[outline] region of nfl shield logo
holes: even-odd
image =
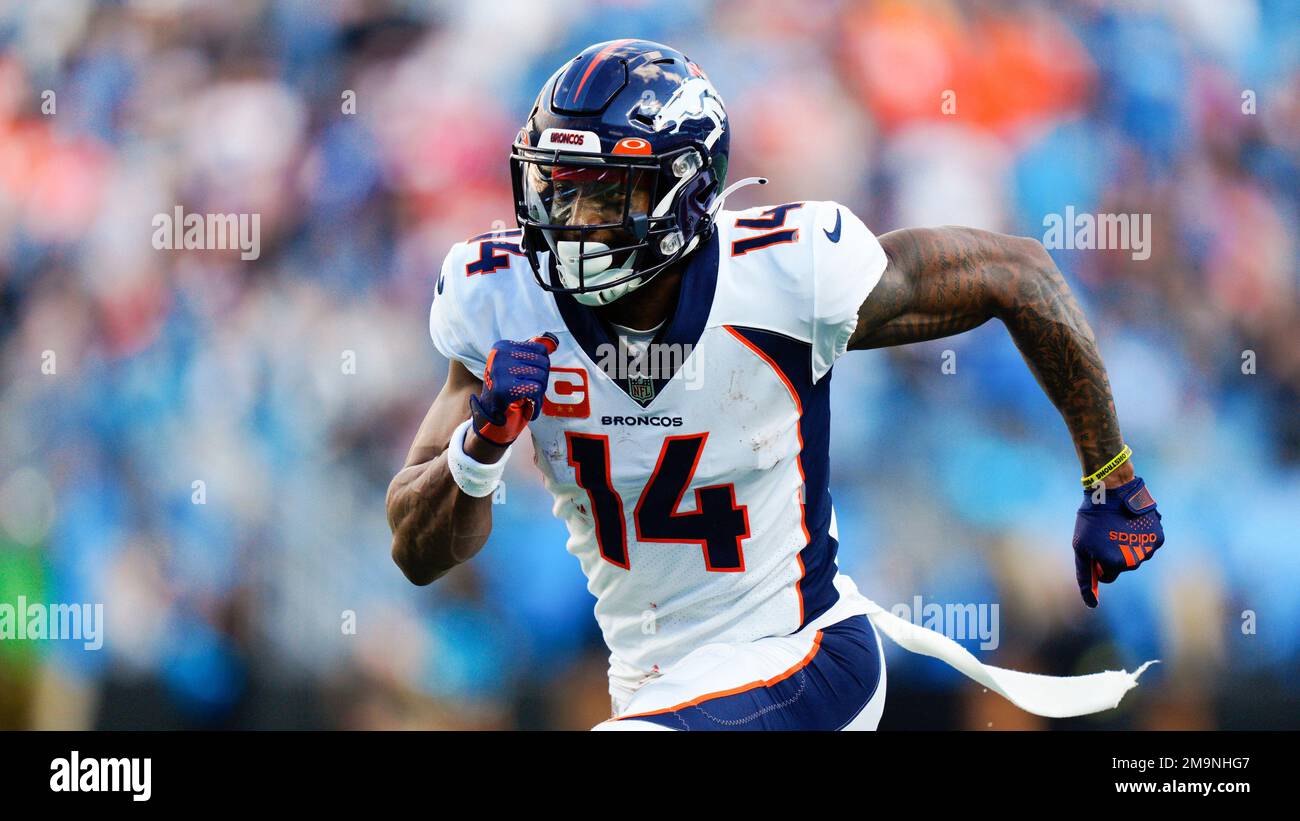
[[[630,377],[628,381],[629,388],[628,392],[630,397],[635,401],[643,405],[648,403],[654,398],[655,392],[653,380],[649,378],[641,377]]]

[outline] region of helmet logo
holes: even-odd
[[[653,127],[656,132],[667,130],[671,133],[677,133],[686,121],[707,118],[713,121],[714,128],[704,142],[710,149],[725,129],[725,111],[720,97],[710,82],[702,77],[692,77],[681,84],[655,116]]]

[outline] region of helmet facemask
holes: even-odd
[[[667,157],[610,155],[575,155],[516,146],[512,159],[518,221],[524,229],[524,244],[538,278],[546,289],[570,294],[580,303],[591,306],[606,305],[635,290],[686,252],[679,225],[678,195],[700,175],[700,157],[694,150],[678,151]],[[536,260],[537,251],[550,251],[549,284],[543,281]]]

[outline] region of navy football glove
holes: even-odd
[[[526,426],[540,414],[549,377],[549,355],[558,347],[558,340],[553,334],[545,333],[526,342],[500,340],[492,346],[487,358],[481,394],[470,398],[473,428],[479,436],[501,447],[507,447],[520,435]]]
[[[1093,502],[1093,491],[1085,489],[1085,499],[1078,512],[1073,542],[1078,586],[1084,602],[1088,607],[1095,608],[1099,602],[1098,582],[1111,583],[1123,572],[1135,569],[1152,556],[1164,542],[1161,515],[1156,509],[1156,503],[1140,478],[1105,491],[1105,501],[1099,505]]]

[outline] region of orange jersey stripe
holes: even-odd
[[[763,351],[748,340],[731,326],[723,325],[725,329],[742,344],[763,360],[776,374],[786,387],[795,404],[798,415],[802,417],[802,405],[797,391],[780,367]],[[799,624],[803,625],[805,617],[805,607],[802,592],[802,582],[806,575],[806,569],[800,555],[796,554],[800,575],[795,587],[799,606]],[[802,455],[804,448],[801,427],[797,422],[795,430],[799,447],[799,456],[796,463],[801,482],[806,481],[802,464]],[[800,501],[800,523],[806,545],[811,541],[811,535],[806,524],[806,505]]]

